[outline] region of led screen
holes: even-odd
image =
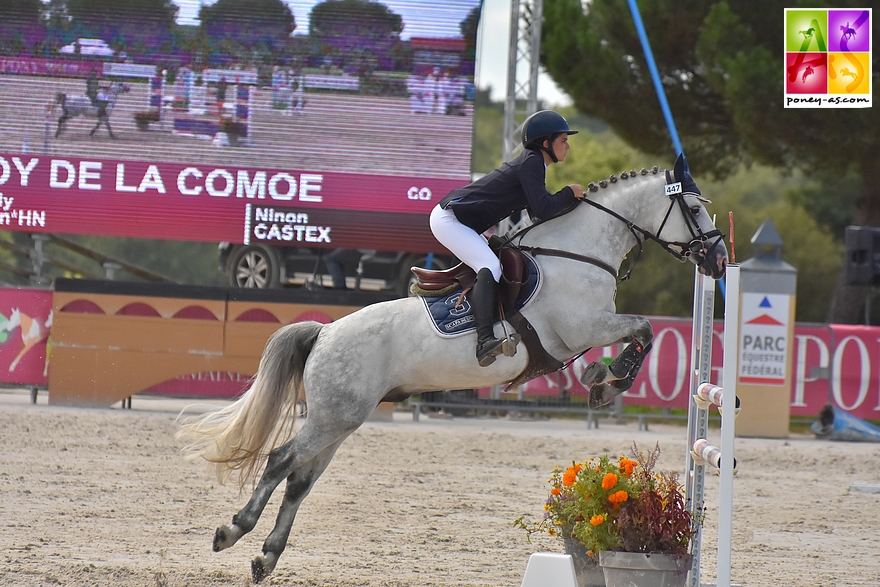
[[[24,231],[189,240],[430,252],[441,248],[431,237],[426,217],[439,198],[468,181],[470,171],[475,47],[480,0],[290,0],[222,0],[204,5],[195,1],[145,0],[135,3],[80,0],[46,3],[34,0],[0,22],[0,90],[4,106],[0,111],[0,228]]]

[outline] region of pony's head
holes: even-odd
[[[666,215],[656,234],[658,240],[668,251],[682,260],[688,260],[698,266],[701,273],[719,279],[725,275],[729,255],[723,241],[724,236],[715,226],[704,205],[711,202],[702,196],[700,190],[688,172],[686,160],[682,154],[676,159],[672,173],[667,170],[665,193],[670,202]]]

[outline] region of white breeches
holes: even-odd
[[[484,237],[478,234],[474,230],[463,224],[457,219],[452,210],[444,209],[437,204],[430,215],[430,226],[435,238],[459,259],[478,273],[482,268],[490,269],[496,282],[500,281],[501,275],[501,266],[499,258],[493,253]]]

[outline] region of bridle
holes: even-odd
[[[698,192],[689,191],[685,192],[682,187],[682,182],[674,182],[670,172],[666,170],[664,191],[671,201],[656,235],[640,227],[616,212],[599,203],[587,198],[580,200],[575,204],[586,203],[608,214],[624,223],[636,239],[639,248],[624,275],[620,277],[615,269],[605,262],[595,258],[563,250],[519,245],[520,249],[536,255],[544,255],[566,258],[594,265],[611,274],[618,283],[628,280],[643,251],[643,243],[649,239],[658,243],[662,248],[682,262],[687,261],[692,256],[698,259],[699,266],[724,238],[723,234],[718,228],[704,233],[696,218],[684,200],[684,196],[689,195],[694,196],[703,201],[708,201]],[[689,242],[663,240],[660,236],[677,204],[685,220],[692,238]],[[572,211],[575,205],[552,217],[524,228],[509,238],[508,242],[517,239],[521,240],[526,233],[537,225]],[[589,191],[597,191],[595,184],[590,184]],[[707,249],[706,245],[711,239],[715,239]],[[612,182],[617,181],[616,177],[612,176]]]

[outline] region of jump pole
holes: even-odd
[[[721,462],[719,495],[717,587],[731,587],[732,525],[733,501],[733,483],[735,462],[734,451],[736,407],[736,389],[738,371],[740,290],[740,268],[738,264],[732,264],[727,267],[726,278],[723,380],[722,388],[728,390],[722,397],[721,431]]]
[[[685,467],[686,481],[686,498],[693,516],[701,516],[704,505],[705,471],[707,464],[720,471],[718,539],[717,587],[730,587],[732,532],[733,478],[736,468],[734,454],[735,418],[740,406],[735,393],[738,368],[739,284],[739,264],[730,264],[726,278],[725,318],[722,387],[711,385],[714,301],[715,281],[695,271],[694,303],[691,360],[692,367],[688,419],[688,442]],[[688,587],[700,587],[700,557],[702,541],[702,525],[691,541],[692,566],[687,581]],[[722,420],[721,449],[707,442],[709,404],[718,405]],[[723,389],[734,390],[734,393],[723,393]]]

